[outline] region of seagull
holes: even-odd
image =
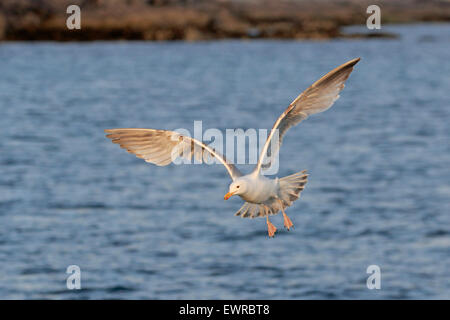
[[[269,216],[282,212],[285,227],[289,231],[293,226],[291,219],[285,214],[285,209],[293,204],[299,197],[307,182],[308,176],[305,170],[280,178],[269,179],[262,173],[262,169],[270,166],[281,145],[284,135],[290,127],[294,126],[313,114],[322,112],[330,108],[337,99],[355,65],[359,62],[361,58],[355,58],[334,69],[315,82],[297,97],[278,118],[272,128],[262,149],[257,163],[254,169],[250,174],[244,175],[219,152],[202,142],[174,131],[150,129],[125,128],[117,129],[106,129],[106,136],[121,147],[150,163],[160,166],[165,166],[180,158],[191,160],[205,157],[214,158],[224,165],[232,180],[228,192],[224,197],[224,201],[235,195],[240,196],[245,202],[235,215],[245,218],[266,217],[269,238],[274,236],[277,229],[269,220]],[[272,139],[279,139],[275,143],[271,145]]]

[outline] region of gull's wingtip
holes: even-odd
[[[352,59],[338,67],[334,70],[331,72],[336,71],[351,69],[362,59],[359,57],[356,58]]]
[[[104,133],[105,133],[107,138],[111,138],[112,134],[114,134],[116,129],[104,129]]]
[[[348,62],[347,63],[348,66],[353,66],[357,64],[361,59],[360,57],[356,58],[355,58],[351,60]]]

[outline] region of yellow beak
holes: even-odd
[[[229,192],[224,196],[224,200],[228,200],[235,192]]]

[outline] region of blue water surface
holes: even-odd
[[[393,26],[382,29],[401,35],[396,39],[310,41],[220,41],[195,43],[107,42],[79,43],[0,43],[0,299],[311,299],[450,298],[450,104],[450,24]],[[281,148],[279,178],[307,168],[311,176],[302,196],[287,212],[296,226],[292,232],[283,231],[281,215],[271,219],[280,230],[274,239],[268,239],[265,219],[242,219],[233,215],[243,202],[238,197],[223,201],[230,180],[223,167],[202,165],[155,167],[127,153],[104,137],[104,128],[131,127],[192,130],[194,121],[203,120],[203,128],[270,128],[281,112],[306,87],[333,68],[357,56],[362,58],[333,108],[306,121],[289,131]],[[67,266],[76,265],[81,268],[81,290],[67,290]],[[368,265],[381,267],[381,290],[369,290],[366,285]]]

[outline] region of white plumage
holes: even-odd
[[[229,191],[225,196],[225,200],[234,195],[238,195],[247,202],[235,213],[239,216],[252,218],[262,216],[267,218],[268,231],[270,238],[276,232],[276,228],[269,220],[269,215],[277,214],[281,210],[283,214],[285,227],[289,229],[294,225],[283,210],[298,199],[307,181],[306,171],[302,171],[283,178],[270,179],[261,174],[261,169],[268,167],[272,164],[273,158],[277,153],[287,130],[313,114],[325,111],[337,100],[342,89],[354,66],[361,58],[355,58],[331,71],[314,83],[297,97],[279,117],[272,128],[266,141],[254,170],[249,175],[244,175],[222,155],[202,142],[173,131],[149,129],[106,129],[107,137],[125,149],[148,162],[161,166],[166,166],[179,157],[190,159],[194,157],[199,160],[211,157],[217,158],[226,168],[233,181],[229,187]],[[278,143],[271,143],[272,138],[278,136]]]

